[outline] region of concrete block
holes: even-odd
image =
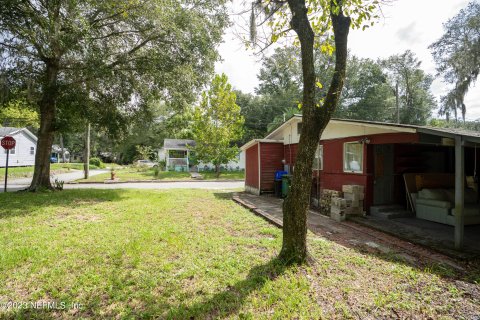
[[[364,194],[362,193],[344,193],[344,197],[346,200],[355,201],[359,201],[364,200]]]
[[[345,214],[337,213],[331,213],[331,216],[330,217],[334,220],[338,222],[341,222],[346,220],[346,218]]]
[[[364,193],[364,186],[360,185],[343,185],[342,187],[342,191],[345,193]]]
[[[330,216],[332,213],[337,214],[344,214],[344,213],[346,209],[347,208],[339,208],[335,206],[332,206],[330,209]]]
[[[349,207],[344,210],[345,215],[362,215],[363,213],[363,208],[357,207]]]
[[[346,208],[347,206],[347,200],[346,200],[342,198],[337,197],[333,197],[331,201],[331,205],[340,208]]]

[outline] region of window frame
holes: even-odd
[[[30,147],[30,155],[35,155],[35,147]]]
[[[353,141],[349,142],[344,142],[343,147],[343,171],[344,173],[357,174],[363,174],[364,172],[364,144],[357,141]],[[347,163],[347,145],[360,145],[361,147],[361,151],[359,157],[359,161],[360,170],[357,171],[355,170],[348,169],[346,165]],[[355,161],[355,158],[354,160],[351,161]]]

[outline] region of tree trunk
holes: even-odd
[[[303,122],[291,188],[283,207],[283,243],[280,258],[288,263],[302,263],[306,260],[307,254],[306,236],[307,232],[307,212],[309,207],[311,187],[312,167],[315,152],[322,133],[336,108],[344,83],[347,53],[347,42],[350,23],[350,18],[344,16],[341,9],[337,15],[331,14],[332,23],[335,37],[336,53],[335,71],[331,81],[330,86],[323,105],[319,107],[316,106],[315,88],[316,86],[313,49],[314,43],[314,34],[307,16],[307,10],[304,0],[289,0],[288,4],[292,13],[291,26],[298,36],[301,46],[303,81],[303,100],[302,104],[303,114]],[[332,0],[330,7],[335,6]]]
[[[220,165],[215,165],[216,178],[218,179],[220,175]]]
[[[50,160],[55,131],[56,106],[56,102],[58,91],[57,85],[58,67],[58,61],[50,60],[46,64],[42,90],[43,90],[42,97],[39,102],[40,116],[40,127],[38,133],[37,148],[35,156],[35,160],[34,173],[30,187],[27,189],[30,191],[36,191],[42,188],[53,189],[50,179]]]
[[[90,123],[87,123],[85,140],[84,159],[84,179],[88,179],[89,177],[89,169],[90,149]]]

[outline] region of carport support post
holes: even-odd
[[[456,136],[455,139],[455,248],[460,250],[463,246],[464,238],[464,195],[465,179],[464,156],[464,148],[462,144],[462,136]]]

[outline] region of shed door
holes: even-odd
[[[373,205],[381,205],[392,204],[394,201],[394,168],[393,161],[394,163],[393,148],[394,150],[392,143],[387,145],[374,145],[374,192]]]

